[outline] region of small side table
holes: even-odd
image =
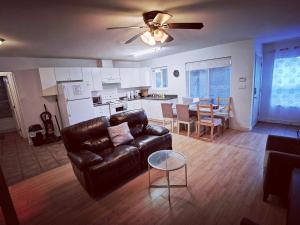
[[[168,199],[170,203],[170,188],[185,187],[187,187],[187,166],[185,156],[182,154],[172,150],[161,150],[151,154],[148,158],[148,170],[149,184],[149,188],[168,188]],[[151,184],[151,178],[150,169],[152,168],[166,172],[167,184],[168,185],[155,185]],[[179,170],[180,169],[184,167],[185,169],[185,184],[181,185],[174,184],[170,184],[170,177],[169,175],[171,171]]]

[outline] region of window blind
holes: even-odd
[[[221,58],[205,60],[195,62],[191,62],[186,64],[186,70],[189,71],[205,69],[214,68],[222,67],[226,67],[231,65],[231,57],[223,57],[225,58]]]

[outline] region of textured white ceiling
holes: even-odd
[[[0,56],[60,57],[77,58],[92,58],[138,60],[194,49],[245,39],[256,38],[263,41],[300,36],[300,0],[294,0],[174,0],[170,1],[142,0],[53,0],[46,2],[35,0],[17,1],[11,0],[1,4],[0,13],[0,36],[7,40],[0,48]],[[174,15],[171,22],[203,22],[205,26],[201,31],[181,30],[174,30],[170,31],[175,40],[164,45],[161,52],[145,55],[138,58],[132,56],[135,52],[143,51],[150,48],[139,39],[132,44],[126,45],[121,43],[138,33],[138,30],[106,30],[105,28],[113,26],[143,25],[142,13],[151,10],[165,10]]]

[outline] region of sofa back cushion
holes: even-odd
[[[93,119],[76,124],[62,129],[61,133],[63,141],[67,151],[75,152],[80,150],[84,148],[88,150],[93,150],[94,149],[98,151],[99,149],[111,147],[112,145],[111,141],[110,141],[107,129],[109,125],[108,119],[105,117],[99,117]]]
[[[141,136],[145,128],[148,124],[148,120],[146,115],[143,109],[138,109],[140,110],[133,110],[120,113],[113,115],[110,118],[110,125],[114,126],[122,123],[127,122],[131,133],[133,137],[136,137]]]

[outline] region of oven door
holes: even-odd
[[[111,115],[119,113],[127,110],[125,105],[123,104],[118,104],[114,105],[110,105],[110,109]]]

